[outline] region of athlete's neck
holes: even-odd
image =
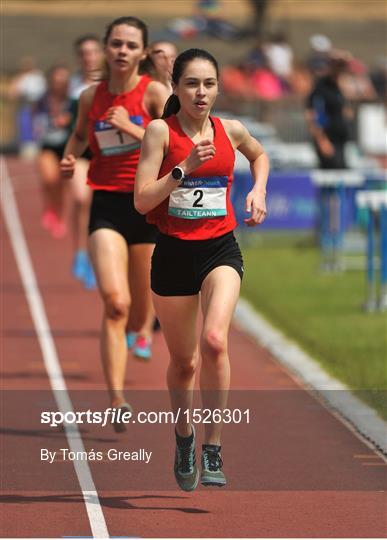
[[[201,118],[195,118],[187,114],[181,109],[176,115],[183,130],[189,134],[192,138],[196,136],[201,136],[203,137],[207,135],[210,128],[211,124],[209,117],[209,113],[205,116]]]
[[[86,84],[92,84],[99,80],[100,72],[99,70],[93,70],[91,71],[82,71],[81,74],[81,78],[83,83]]]
[[[141,77],[136,70],[129,74],[117,75],[112,73],[108,81],[108,88],[110,93],[117,95],[128,92],[134,89],[137,85]]]
[[[157,80],[163,84],[172,95],[172,90],[173,90],[171,82],[171,78],[169,74],[167,73],[160,74],[157,74]]]

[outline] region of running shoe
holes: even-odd
[[[202,463],[201,484],[207,486],[213,486],[222,487],[226,485],[226,479],[222,469],[223,463],[220,452],[221,446],[206,444],[202,446],[201,465]]]
[[[55,220],[55,214],[53,210],[52,209],[48,209],[43,212],[43,213],[41,217],[41,226],[46,230],[50,230]]]
[[[90,290],[95,289],[97,284],[95,275],[93,267],[89,259],[87,258],[85,273],[83,280],[84,285],[86,289]]]
[[[116,422],[112,422],[112,424],[113,428],[116,433],[122,433],[126,431],[126,423],[122,422],[114,421]],[[130,404],[128,403],[124,403],[119,407],[115,407],[122,411],[122,413],[127,412],[129,412],[133,414],[133,410]]]
[[[55,239],[61,239],[66,236],[67,232],[67,226],[64,220],[63,220],[55,214],[54,213],[53,222],[50,228],[51,236]]]
[[[180,437],[175,431],[176,437],[176,446],[174,468],[174,472],[176,480],[180,488],[184,491],[193,491],[197,487],[199,479],[199,471],[196,464],[195,443],[195,430],[192,424],[192,434],[188,437]]]
[[[72,268],[72,273],[75,278],[79,280],[83,281],[85,277],[87,272],[88,262],[88,256],[86,251],[82,250],[78,250],[75,254],[73,261]]]
[[[132,349],[133,346],[136,340],[137,334],[134,332],[128,332],[126,335],[126,340],[127,346],[129,350]]]
[[[149,360],[151,357],[151,339],[140,335],[139,334],[136,338],[132,348],[133,355],[138,358],[144,360]]]

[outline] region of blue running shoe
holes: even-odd
[[[133,346],[132,351],[134,356],[140,359],[145,360],[149,360],[151,357],[151,339],[140,335],[138,335]]]
[[[84,285],[86,289],[90,290],[95,289],[97,285],[96,280],[95,274],[91,263],[89,259],[87,259],[86,267],[86,271],[83,280]]]
[[[86,275],[89,263],[88,258],[87,252],[83,250],[78,250],[75,254],[73,261],[72,268],[72,273],[75,278],[82,281],[84,280]]]
[[[126,341],[128,349],[132,349],[133,346],[136,340],[137,334],[134,332],[128,332],[126,336]]]

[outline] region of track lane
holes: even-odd
[[[245,441],[246,453],[242,460],[246,467],[246,457],[251,456],[255,475],[261,480],[257,491],[219,491],[200,489],[191,495],[176,491],[105,491],[103,483],[98,484],[99,464],[90,465],[97,487],[110,534],[114,536],[235,536],[382,536],[386,535],[384,512],[385,495],[375,488],[379,486],[383,467],[365,466],[355,455],[375,454],[305,392],[295,392],[287,410],[273,399],[260,414],[257,432],[252,441]],[[98,350],[98,332],[101,307],[96,293],[85,292],[70,276],[71,250],[70,241],[58,242],[50,239],[39,227],[39,201],[35,176],[16,161],[10,163],[10,174],[16,176],[17,198],[36,272],[70,394],[83,389],[104,389]],[[233,329],[231,333],[230,348],[232,360],[232,387],[271,391],[295,391],[300,387],[264,350],[260,349],[241,333]],[[159,333],[156,337],[154,358],[148,366],[130,359],[128,367],[127,388],[131,389],[164,387],[167,353],[162,337]],[[331,486],[335,486],[335,476],[340,476],[346,490],[321,490],[321,472],[317,467],[325,467],[332,479]],[[239,469],[227,455],[231,450],[224,446],[227,476],[234,478]],[[316,490],[304,490],[309,471],[317,468]],[[357,489],[349,490],[355,474],[362,477]],[[296,488],[291,491],[280,489],[284,479]],[[61,504],[50,494],[46,494],[46,503]],[[31,366],[24,363],[20,371],[28,373]],[[43,503],[32,496],[33,506]],[[166,467],[170,468],[173,457],[171,453]],[[22,183],[28,173],[28,185]],[[301,479],[294,478],[293,468]]]

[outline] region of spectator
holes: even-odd
[[[291,92],[295,95],[304,98],[308,96],[312,89],[312,76],[310,72],[304,63],[300,62],[295,62],[293,70],[290,79],[290,84]]]
[[[345,143],[349,140],[349,121],[351,113],[344,96],[338,84],[339,78],[348,65],[348,54],[341,51],[331,52],[326,75],[317,80],[312,91],[307,100],[306,109],[306,119],[309,131],[313,140],[317,155],[322,169],[341,169],[346,167],[344,152]]]
[[[36,68],[36,62],[34,58],[28,56],[21,60],[19,73],[14,77],[10,84],[9,93],[10,97],[14,99],[19,99],[24,102],[33,103],[39,100],[45,91],[46,87],[44,74]]]
[[[251,82],[254,93],[257,98],[268,101],[279,99],[283,96],[283,92],[280,79],[266,66],[256,69],[252,75]]]
[[[383,100],[387,100],[387,57],[379,57],[378,60],[377,65],[372,71],[370,77],[376,92],[379,98]]]
[[[311,50],[309,55],[307,59],[307,65],[310,71],[314,77],[319,77],[325,75],[328,69],[329,59],[330,52],[332,48],[332,44],[330,39],[326,36],[321,34],[315,34],[310,37],[309,42]]]
[[[348,69],[342,73],[339,80],[340,88],[342,89],[343,93],[348,101],[355,102],[373,101],[378,97],[369,76],[368,75],[366,65],[356,58],[351,58],[348,63]]]
[[[28,155],[31,151],[33,152],[36,146],[34,142],[32,115],[32,110],[36,102],[41,98],[45,91],[46,85],[44,74],[36,68],[36,62],[34,58],[28,56],[21,60],[19,72],[11,81],[8,93],[10,99],[18,102],[18,109],[16,118],[17,136],[21,154]]]
[[[293,51],[286,38],[285,34],[279,32],[272,35],[269,41],[265,44],[263,49],[267,62],[268,66],[275,75],[280,79],[282,86],[285,91],[289,92],[290,88],[290,81],[293,70],[293,62],[294,58]]]
[[[266,58],[264,49],[264,45],[261,39],[258,39],[253,48],[249,52],[246,59],[246,63],[252,65],[256,68],[260,68],[266,64]]]
[[[233,97],[241,97],[247,99],[253,97],[249,73],[246,69],[244,63],[239,63],[241,64],[225,66],[221,71],[221,82],[222,90],[227,94]]]

